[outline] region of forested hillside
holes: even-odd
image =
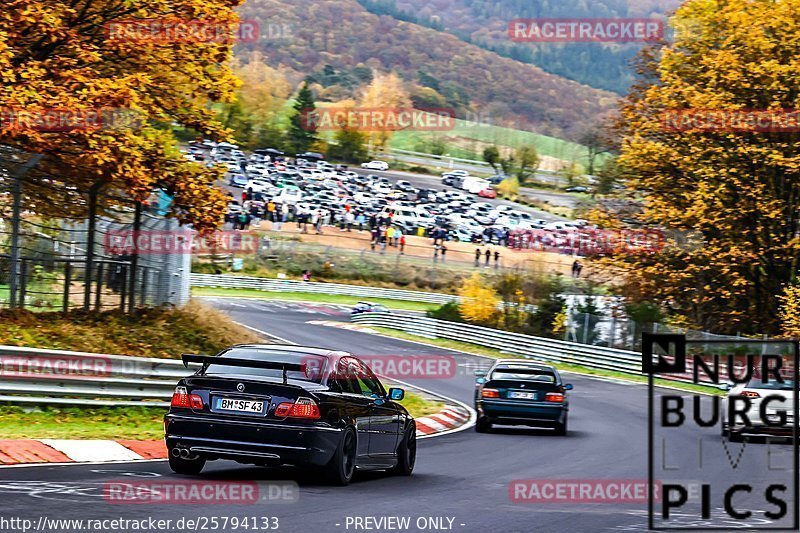
[[[374,13],[390,15],[451,33],[462,40],[520,61],[536,65],[547,71],[591,86],[624,94],[633,80],[630,62],[640,48],[638,44],[584,43],[558,44],[554,43],[538,44],[510,42],[507,31],[508,21],[519,18],[638,18],[663,17],[678,6],[680,0],[593,0],[589,2],[582,0],[541,1],[523,0],[358,0],[361,4]]]
[[[476,113],[496,124],[575,140],[600,116],[614,107],[617,96],[549,73],[535,66],[506,58],[478,46],[466,43],[455,36],[423,25],[403,21],[389,15],[377,15],[368,11],[356,0],[249,0],[240,10],[242,18],[260,20],[262,24],[279,23],[292,28],[291,34],[277,39],[264,38],[240,46],[239,55],[243,57],[258,49],[271,67],[287,69],[293,78],[310,77],[323,88],[322,100],[334,101],[356,96],[370,78],[372,71],[398,73],[409,87],[413,104],[418,106],[453,107],[462,119]]]

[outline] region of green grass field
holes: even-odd
[[[446,153],[453,157],[480,160],[484,145],[489,144],[516,149],[522,146],[534,146],[540,156],[547,156],[568,161],[574,161],[580,165],[586,165],[587,149],[580,144],[532,132],[485,124],[479,124],[458,119],[453,130],[443,132],[403,131],[395,133],[389,141],[389,148],[426,152],[437,137],[444,141],[447,145]],[[448,138],[459,138],[457,145],[447,140]]]
[[[353,305],[360,301],[367,301],[371,303],[381,304],[393,309],[403,310],[424,311],[438,307],[438,304],[379,298],[370,298],[340,295],[329,295],[313,293],[263,291],[252,289],[234,289],[193,287],[191,291],[193,296],[213,296],[234,297],[255,298],[272,300],[301,301],[347,305]]]

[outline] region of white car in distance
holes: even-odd
[[[381,171],[385,171],[389,170],[389,166],[387,162],[375,160],[377,161],[372,161],[361,164],[361,168]]]

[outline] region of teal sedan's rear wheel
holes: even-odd
[[[486,433],[490,431],[492,427],[492,424],[487,417],[483,416],[479,416],[476,422],[475,431],[479,433]]]
[[[555,427],[555,434],[561,436],[563,436],[567,434],[568,428],[568,417],[566,416],[565,415],[563,423],[557,423]]]

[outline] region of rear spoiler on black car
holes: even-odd
[[[300,364],[296,363],[254,360],[202,355],[184,354],[181,357],[185,368],[190,363],[202,363],[204,371],[208,365],[213,364],[228,366],[239,367],[267,369],[282,370],[283,384],[287,384],[287,371],[293,371],[306,372],[306,363]]]

